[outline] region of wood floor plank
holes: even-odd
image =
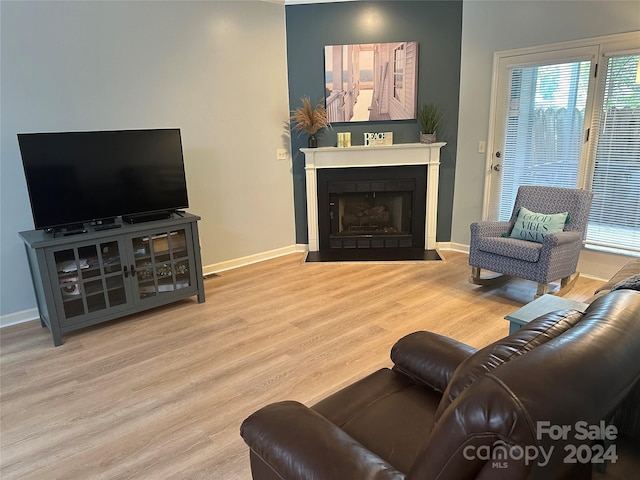
[[[303,254],[294,254],[224,272],[205,280],[207,301],[201,305],[194,298],[66,335],[62,346],[54,348],[48,331],[33,321],[0,330],[0,477],[4,479],[63,479],[190,478],[250,479],[248,451],[239,435],[240,422],[258,408],[275,401],[293,399],[309,405],[383,366],[390,366],[389,350],[399,337],[417,330],[430,330],[481,347],[509,333],[504,316],[532,299],[536,284],[518,279],[501,286],[481,287],[468,283],[469,271],[466,254],[446,251],[441,262],[363,263],[305,263]],[[586,301],[602,282],[581,277],[566,297]]]

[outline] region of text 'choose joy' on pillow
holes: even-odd
[[[568,212],[553,214],[544,214],[533,212],[521,206],[510,236],[514,238],[542,243],[547,234],[562,232],[567,221],[568,216]]]

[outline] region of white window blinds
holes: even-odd
[[[593,172],[591,188],[594,194],[589,220],[587,236],[587,243],[618,249],[640,252],[640,85],[636,77],[640,55],[622,55],[608,57],[606,67],[606,77],[598,98],[600,106],[594,116],[593,138],[591,140],[595,146],[591,153],[591,163]]]
[[[580,166],[586,104],[591,62],[587,60],[519,67],[511,68],[510,76],[509,101],[507,107],[504,148],[498,220],[509,220],[519,185],[549,185],[576,188]]]

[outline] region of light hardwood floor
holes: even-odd
[[[248,451],[239,434],[240,422],[255,410],[271,402],[293,398],[308,405],[383,366],[390,366],[389,351],[396,339],[415,330],[431,330],[480,347],[508,334],[508,323],[502,316],[530,301],[536,289],[535,283],[516,280],[499,287],[478,287],[467,282],[470,272],[465,254],[445,250],[442,262],[368,264],[304,263],[300,253],[225,272],[205,281],[207,300],[203,305],[190,300],[66,335],[62,346],[54,348],[48,331],[34,321],[0,330],[0,477],[4,479],[250,479]],[[585,301],[602,282],[581,277],[566,297]]]

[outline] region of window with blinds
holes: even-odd
[[[520,185],[550,185],[573,188],[577,185],[580,165],[586,103],[591,61],[576,61],[566,63],[539,65],[511,68],[509,97],[504,146],[504,161],[502,167],[500,210],[497,217],[501,220],[508,220],[511,214],[517,190]]]
[[[591,188],[594,194],[587,233],[587,243],[618,249],[640,252],[640,80],[639,55],[609,56],[606,63],[606,76],[600,90],[593,129],[595,136],[590,158],[593,173],[591,181]]]

